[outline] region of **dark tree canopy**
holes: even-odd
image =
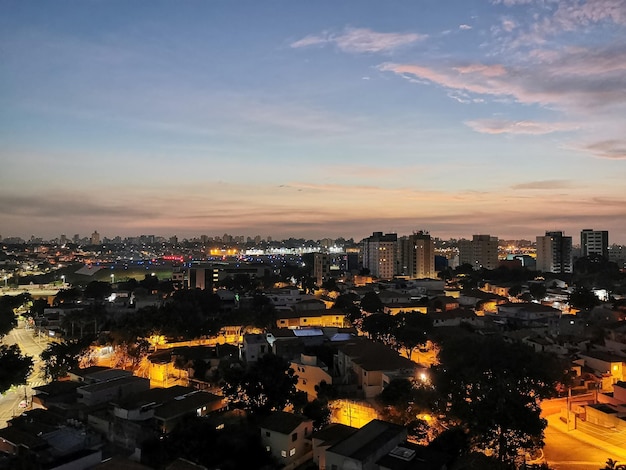
[[[42,370],[46,379],[56,380],[67,376],[70,371],[75,370],[79,368],[80,358],[84,351],[89,345],[88,339],[79,341],[57,342],[50,343],[40,355],[41,358],[44,363]]]
[[[407,351],[407,357],[412,360],[413,351],[418,347],[426,343],[428,339],[428,335],[432,328],[432,320],[429,315],[423,314],[419,312],[401,312],[394,316],[396,323],[392,332],[396,343]]]
[[[367,312],[372,313],[378,313],[383,312],[383,304],[379,297],[377,293],[372,291],[365,294],[361,300],[361,308]]]
[[[101,281],[91,281],[86,287],[84,293],[85,298],[101,301],[105,298],[111,295],[112,291],[112,286],[110,283]]]
[[[581,310],[586,310],[591,309],[596,306],[600,304],[600,300],[596,296],[591,290],[583,286],[579,286],[571,293],[569,298],[569,302],[571,306]]]
[[[10,332],[17,324],[15,313],[15,309],[16,309],[30,302],[32,297],[27,293],[14,296],[11,295],[7,295],[0,297],[0,338]]]
[[[33,365],[33,359],[29,356],[23,356],[18,345],[3,345],[0,345],[0,393],[4,393],[12,386],[26,384],[28,377],[32,371]]]
[[[219,468],[225,470],[276,468],[270,455],[266,452],[257,429],[244,423],[237,425],[228,425],[223,429],[217,430],[211,419],[192,417],[182,421],[170,434],[164,436],[162,440],[156,440],[149,443],[144,447],[142,461],[154,468],[161,468],[178,458],[183,458],[207,468]]]
[[[467,337],[461,340],[451,340],[443,344],[439,355],[440,365],[434,369],[435,387],[443,398],[442,402],[447,404],[448,411],[466,424],[477,448],[493,450],[502,462],[509,461],[517,455],[519,449],[531,449],[541,445],[546,422],[540,416],[539,400],[556,395],[557,385],[565,376],[565,367],[554,357],[540,354],[520,343],[507,343],[496,337]]]
[[[242,407],[253,413],[265,413],[275,410],[283,410],[285,406],[294,401],[296,394],[297,377],[287,361],[281,357],[273,354],[266,354],[246,370],[234,367],[227,370],[225,374],[225,384],[223,388],[224,394],[233,405]]]

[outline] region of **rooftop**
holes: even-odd
[[[275,411],[261,421],[260,426],[261,428],[276,432],[283,434],[289,434],[305,421],[310,421],[308,418],[290,413],[281,411]]]

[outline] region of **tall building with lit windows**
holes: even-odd
[[[363,240],[362,244],[363,262],[363,267],[369,269],[370,274],[381,279],[392,279],[396,273],[397,255],[397,245],[398,241],[397,234],[384,234],[381,232],[374,232],[373,235]]]
[[[476,270],[483,268],[491,270],[498,266],[498,238],[488,235],[473,235],[472,240],[459,240],[458,249],[459,247],[459,264],[470,264]]]
[[[398,254],[399,268],[397,274],[415,279],[432,278],[436,276],[435,270],[434,253],[434,243],[429,234],[423,231],[419,231],[407,236],[401,237],[398,241]]]
[[[597,231],[590,229],[583,229],[581,232],[581,255],[584,257],[592,255],[600,255],[607,259],[609,256],[609,250],[608,231]]]
[[[539,271],[557,273],[572,273],[573,269],[572,237],[566,236],[560,231],[546,232],[545,236],[536,236],[536,255],[537,259],[536,268]]]

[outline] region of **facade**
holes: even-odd
[[[332,384],[332,378],[328,371],[328,367],[315,356],[309,355],[302,353],[299,359],[292,361],[290,367],[294,370],[295,374],[298,378],[298,382],[296,385],[297,390],[307,392],[307,400],[311,401],[317,398],[317,392],[314,388],[323,381],[330,385]]]
[[[608,231],[597,231],[590,229],[585,229],[581,231],[581,256],[586,257],[592,255],[598,255],[608,259],[609,251]]]
[[[458,246],[459,250],[459,264],[470,264],[476,270],[483,268],[491,270],[498,266],[498,238],[487,235],[473,235],[472,240],[459,240]]]
[[[557,273],[573,273],[573,267],[572,242],[572,237],[564,236],[562,231],[555,231],[553,232],[546,232],[545,236],[537,236],[536,241],[537,262],[536,266],[538,271]]]
[[[325,461],[326,469],[348,469],[377,470],[381,467],[376,462],[386,455],[399,445],[406,441],[407,431],[405,427],[376,419],[370,422],[343,440],[327,449],[325,453]]]
[[[312,450],[310,438],[313,427],[313,422],[305,417],[281,411],[275,411],[265,418],[260,424],[261,439],[267,450],[280,462],[281,466],[284,470],[289,470],[296,467],[312,457]]]
[[[397,234],[384,234],[381,232],[374,232],[373,235],[363,240],[363,268],[369,269],[371,275],[381,279],[392,279],[396,272],[397,245],[398,243]]]
[[[314,277],[318,286],[320,287],[324,280],[341,276],[347,269],[347,255],[344,253],[315,253],[314,256],[313,277]]]
[[[398,274],[404,276],[414,279],[429,278],[434,278],[436,274],[435,270],[434,243],[430,236],[427,232],[420,231],[408,236],[401,237],[398,243],[398,252],[399,267]]]

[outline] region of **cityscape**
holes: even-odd
[[[626,470],[626,0],[328,1],[106,0],[6,0],[0,3],[0,458],[0,470]]]

